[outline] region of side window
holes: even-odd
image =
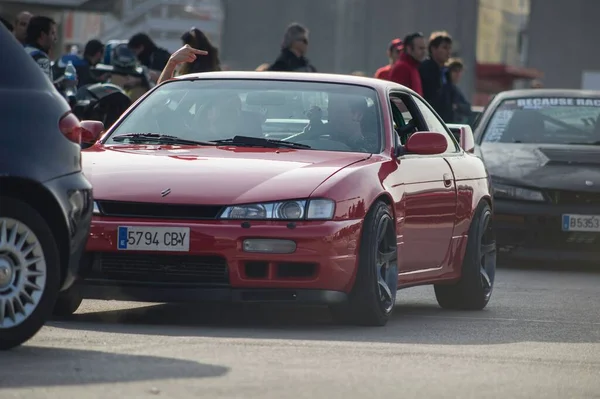
[[[427,130],[444,134],[448,142],[448,146],[447,153],[455,153],[461,151],[458,145],[452,136],[448,131],[445,125],[431,110],[422,100],[414,96],[411,96],[414,101],[417,105],[425,122],[427,125]]]
[[[411,104],[413,108],[415,106],[404,100],[404,94],[390,94],[390,99],[395,125],[395,129],[400,139],[402,145],[406,144],[409,136],[413,133],[418,130],[418,120],[415,116],[415,112],[411,112]]]

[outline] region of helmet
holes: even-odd
[[[120,68],[127,69],[135,68],[137,64],[137,58],[134,52],[128,48],[126,44],[119,44],[114,47],[111,61],[111,65],[115,66]]]
[[[123,89],[116,85],[108,83],[98,83],[81,87],[77,93],[77,107],[73,110],[80,120],[98,120],[103,122],[106,127],[110,127],[132,103],[130,97],[125,93]]]
[[[137,57],[127,46],[128,41],[118,40],[111,40],[106,43],[104,55],[102,62],[105,65],[110,65],[121,68],[128,69],[135,68],[137,63]]]

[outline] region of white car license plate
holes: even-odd
[[[563,214],[562,217],[562,230],[565,231],[592,232],[600,232],[600,216],[596,215],[589,215],[567,214]]]
[[[174,227],[157,227],[125,226],[118,226],[118,239],[117,246],[118,250],[158,251],[170,251],[185,252],[189,251],[190,233],[190,228]]]

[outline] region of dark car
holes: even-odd
[[[57,300],[60,291],[68,289],[72,284],[89,231],[93,205],[91,185],[82,173],[80,149],[81,136],[84,129],[67,104],[33,60],[27,54],[6,28],[0,25],[0,47],[4,56],[0,66],[0,349],[8,349],[21,344],[33,336],[51,316],[55,305],[59,314],[66,303]]]
[[[466,122],[471,128],[475,128],[485,108],[486,107],[480,106],[472,106],[471,109],[471,113],[467,122]]]
[[[484,160],[492,180],[495,200],[495,223],[498,245],[505,252],[523,260],[600,261],[600,92],[576,90],[554,90],[536,89],[503,92],[496,96],[484,112],[475,132],[478,155]]]

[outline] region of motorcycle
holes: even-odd
[[[103,63],[92,67],[81,63],[79,57],[72,55],[66,55],[53,66],[55,75],[60,77],[53,83],[68,101],[74,114],[81,120],[95,120],[103,122],[104,126],[108,127],[115,123],[118,119],[129,107],[133,102],[130,96],[123,87],[128,77],[138,78],[142,82],[149,82],[147,71],[135,65],[135,56],[121,46],[107,46],[107,51],[109,55],[104,57]],[[93,77],[110,76],[110,82],[104,82],[89,84],[77,88],[77,68],[89,68],[89,72]],[[83,149],[90,145],[82,144]],[[121,85],[115,84],[120,80],[122,81]]]

